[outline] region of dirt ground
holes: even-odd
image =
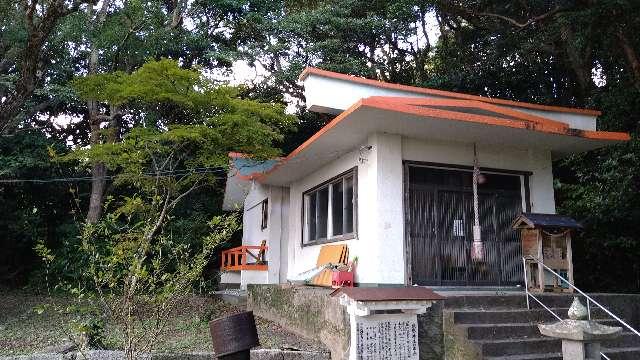
[[[60,307],[74,302],[69,298],[37,295],[20,292],[5,292],[0,292],[0,355],[12,355],[51,351],[52,348],[68,341],[68,335],[75,333],[70,324],[80,316],[72,312],[67,313],[49,310],[39,313],[38,308],[46,304],[55,304]],[[232,305],[212,297],[192,296],[181,301],[177,311],[171,317],[166,331],[153,347],[156,352],[205,352],[212,351],[208,321],[245,310],[243,306]],[[317,341],[306,339],[290,332],[270,321],[256,317],[258,333],[262,348],[290,348],[304,350],[324,350],[323,345]],[[119,329],[106,325],[104,335],[104,349],[122,349]]]

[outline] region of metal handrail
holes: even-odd
[[[585,293],[573,285],[569,281],[539,260],[533,257],[522,257],[523,264],[525,289],[527,309],[530,309],[530,304],[529,297],[531,297],[559,320],[563,320],[532,294],[530,293],[528,288],[527,269],[526,260],[534,260],[538,265],[542,265],[543,268],[551,273],[565,283],[574,290],[586,298],[587,304],[588,319],[591,320],[591,310],[590,301],[597,306],[607,314],[617,321],[634,334],[640,337],[640,332],[635,329],[628,324]],[[609,359],[605,354],[601,353],[601,354],[605,359]],[[544,281],[544,279],[540,279],[540,281]]]

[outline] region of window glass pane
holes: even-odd
[[[328,203],[329,191],[328,187],[318,190],[317,195],[317,229],[316,234],[318,239],[327,238],[327,232],[328,210]]]
[[[342,178],[340,180],[332,184],[332,224],[333,230],[331,234],[335,236],[343,234],[343,190]]]
[[[354,198],[354,181],[353,176],[349,176],[344,179],[344,187],[346,203],[344,207],[345,211],[344,210],[345,224],[344,233],[354,233],[354,209],[355,205]]]
[[[261,216],[262,214],[261,221],[261,229],[263,230],[267,228],[268,226],[268,199],[266,199],[262,202],[261,211]]]
[[[315,192],[305,196],[306,207],[307,235],[307,240],[309,241],[317,239],[316,238],[316,199]]]

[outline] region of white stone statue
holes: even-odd
[[[588,317],[588,310],[581,302],[578,297],[574,297],[574,299],[568,311],[568,315],[570,319],[575,320],[586,320]]]

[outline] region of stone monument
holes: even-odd
[[[564,360],[592,360],[601,359],[600,341],[610,339],[617,337],[623,328],[603,325],[591,320],[587,320],[588,313],[586,308],[576,296],[568,312],[569,319],[548,325],[540,324],[538,327],[541,333],[546,336],[562,339],[562,352]]]
[[[401,287],[397,288],[339,288],[331,296],[338,296],[341,304],[347,307],[347,311],[350,317],[350,345],[349,360],[419,360],[419,339],[417,315],[423,313],[436,301],[444,299],[443,297],[424,287]]]

